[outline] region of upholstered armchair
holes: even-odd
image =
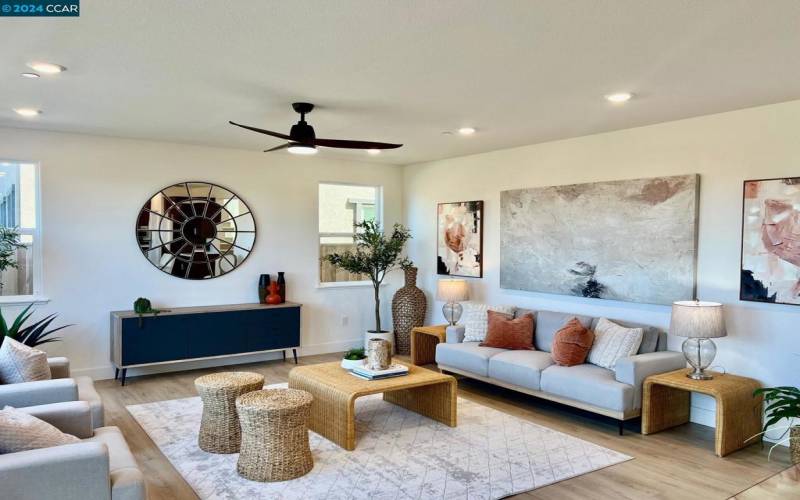
[[[81,441],[76,443],[0,455],[0,491],[2,498],[21,500],[57,499],[62,500],[147,500],[144,478],[120,430],[116,427],[104,427],[93,429],[92,409],[87,401],[74,401],[21,408],[20,410],[47,422],[64,432],[78,437]]]
[[[84,376],[71,378],[68,358],[62,357],[48,358],[52,379],[48,380],[9,384],[0,384],[0,408],[7,406],[19,408],[63,402],[76,401],[85,401],[90,405],[92,420],[92,426],[95,428],[104,426],[104,415],[102,401],[94,386],[93,380],[89,377]]]

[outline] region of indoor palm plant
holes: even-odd
[[[800,389],[788,386],[770,388],[761,388],[754,391],[754,396],[764,395],[766,419],[762,433],[766,433],[770,427],[787,418],[788,424],[776,428],[785,430],[778,441],[770,450],[770,454],[775,447],[781,444],[789,443],[791,454],[792,462],[796,464],[800,463],[800,426],[796,419],[800,418]]]
[[[374,288],[374,304],[375,326],[374,330],[368,330],[367,338],[374,336],[383,338],[390,337],[390,332],[383,330],[381,325],[380,306],[380,287],[386,276],[390,271],[412,265],[409,260],[402,256],[404,245],[411,237],[409,230],[401,224],[395,224],[390,235],[384,233],[379,223],[371,220],[366,220],[355,225],[356,232],[354,236],[355,244],[354,250],[328,255],[322,258],[331,264],[349,272],[368,276]]]
[[[24,325],[33,313],[31,304],[22,311],[9,326],[0,310],[0,346],[6,337],[11,338],[25,345],[32,347],[51,342],[59,341],[60,337],[50,337],[56,332],[73,325],[64,325],[50,329],[48,329],[50,325],[56,317],[56,314],[51,314],[42,319],[28,325]]]

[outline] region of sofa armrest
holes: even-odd
[[[93,442],[83,442],[72,444],[0,455],[0,482],[3,498],[18,500],[39,500],[48,498],[63,500],[110,500],[111,496],[109,478],[109,453],[105,444]]]
[[[452,325],[446,327],[446,343],[462,343],[465,335],[465,327],[462,325]]]
[[[644,379],[651,375],[663,373],[686,367],[686,360],[682,353],[667,351],[649,353],[636,355],[618,360],[615,367],[615,377],[617,381],[634,387],[634,408],[641,408],[642,392]]]
[[[78,400],[78,388],[75,380],[68,378],[0,385],[0,408],[7,405],[18,408],[61,402]]]
[[[68,358],[64,357],[52,357],[47,359],[50,368],[51,374],[51,378],[55,379],[70,378],[70,366]]]
[[[73,435],[81,439],[89,438],[93,436],[93,424],[90,403],[83,401],[73,401],[69,402],[64,402],[20,408],[20,411],[27,413],[49,423],[65,433]]]

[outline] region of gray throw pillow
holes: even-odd
[[[9,384],[52,379],[46,353],[37,349],[29,347],[6,336],[0,349],[0,383]]]

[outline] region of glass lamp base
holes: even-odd
[[[714,377],[705,371],[712,363],[716,354],[716,346],[712,340],[704,338],[687,338],[682,345],[682,350],[687,361],[694,370],[688,373],[686,377],[696,380],[709,380]]]
[[[462,314],[463,308],[461,304],[456,302],[448,302],[443,305],[442,310],[445,319],[449,322],[450,326],[455,326]]]

